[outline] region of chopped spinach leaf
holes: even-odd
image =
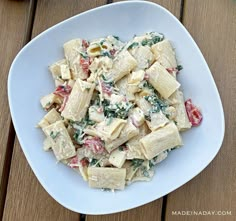
[[[152,45],[157,43],[163,40],[163,38],[164,37],[155,35],[150,39],[145,39],[141,42],[142,46],[146,46],[147,45],[151,47]]]
[[[89,164],[89,166],[95,166],[100,167],[100,164],[99,164],[97,159],[93,158],[92,159]]]
[[[57,137],[60,133],[61,132],[55,132],[51,131],[50,133],[50,137],[53,139],[56,139]]]
[[[110,58],[112,58],[111,54],[107,51],[102,51],[101,54],[101,56],[106,56]]]
[[[128,116],[129,111],[133,106],[133,104],[129,102],[123,102],[114,104],[110,104],[110,101],[105,99],[102,102],[104,113],[105,117],[110,118],[117,118],[126,119]]]
[[[89,58],[88,57],[88,55],[84,52],[79,52],[81,56],[85,59]]]
[[[183,69],[184,68],[180,65],[179,65],[175,68],[179,71]]]
[[[131,164],[134,168],[134,170],[141,166],[144,161],[143,159],[133,159],[132,162],[132,164]]]
[[[138,46],[140,44],[137,42],[133,42],[133,43],[129,45],[127,49],[130,50],[128,49],[133,49],[133,48]]]
[[[113,38],[114,38],[119,41],[120,40],[118,36],[114,36],[113,34]]]

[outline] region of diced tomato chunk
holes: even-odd
[[[83,69],[84,73],[88,74],[89,72],[89,68],[90,62],[89,58],[85,58],[81,57],[80,60],[80,64],[82,67],[82,71]]]
[[[92,152],[96,154],[100,154],[104,152],[105,150],[104,144],[100,138],[98,137],[91,137],[93,138],[89,138],[85,139],[84,144],[84,146],[91,150]]]
[[[198,126],[201,122],[203,118],[203,117],[199,109],[192,103],[191,99],[189,99],[185,101],[185,106],[186,110],[189,120],[193,126]]]
[[[87,41],[83,39],[82,41],[82,45],[84,49],[87,49],[89,47],[89,43]]]
[[[80,160],[80,162],[83,167],[88,166],[89,162],[87,158],[84,158]]]
[[[69,95],[72,89],[69,85],[65,84],[67,85],[59,85],[54,92],[54,94],[60,96],[60,97],[64,97]]]
[[[76,156],[72,158],[71,158],[68,165],[72,168],[78,168],[78,157]]]
[[[114,49],[110,50],[111,57],[112,56],[114,56],[116,52],[116,49]]]
[[[68,96],[65,96],[63,100],[63,102],[59,110],[57,111],[62,112],[63,111],[65,107],[68,100]]]
[[[112,93],[112,87],[109,85],[103,82],[101,84],[102,88],[102,92],[105,93],[110,96]]]

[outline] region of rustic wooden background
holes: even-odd
[[[141,207],[124,212],[111,215],[95,216],[74,213],[64,208],[52,199],[41,186],[32,172],[22,152],[11,122],[7,98],[7,80],[10,64],[19,50],[32,38],[51,26],[69,17],[98,6],[118,1],[102,0],[15,0],[0,0],[0,7],[0,74],[1,78],[0,85],[0,189],[0,219],[10,221],[80,221],[84,220],[91,221],[142,221],[146,220],[165,221],[193,221],[198,220],[205,221],[236,220],[236,133],[236,85],[236,0],[152,0],[165,7],[173,13],[184,25],[189,31],[199,46],[208,63],[219,90],[225,111],[226,129],[223,145],[218,155],[213,161],[202,173],[179,189],[158,200]],[[225,216],[173,216],[172,211],[194,211],[231,211],[231,215]]]

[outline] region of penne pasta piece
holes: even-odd
[[[189,121],[186,111],[185,107],[183,94],[182,92],[178,90],[176,93],[176,97],[178,101],[174,106],[176,110],[176,115],[175,119],[174,119],[179,130],[179,131],[183,131],[191,128],[192,125],[191,124]]]
[[[174,123],[175,122],[170,122],[169,124],[164,127],[152,132],[141,139],[140,141],[142,145],[142,149],[143,153],[148,160],[149,160],[156,156],[165,150],[181,145],[182,145],[182,142],[178,129]]]
[[[137,85],[133,84],[128,84],[129,75],[126,75],[126,76],[122,78],[122,79],[117,82],[116,83],[117,88],[119,89],[119,93],[126,97],[127,100],[130,101],[134,101],[135,99],[134,93],[136,93],[139,89]]]
[[[126,161],[123,166],[124,169],[125,167],[126,171],[126,175],[125,179],[127,183],[128,185],[130,181],[131,181],[138,169],[138,167],[135,168],[132,164],[132,162],[130,161]]]
[[[89,106],[93,93],[95,86],[95,84],[89,83],[85,81],[83,81],[78,78],[75,83],[74,87],[73,87],[70,95],[69,96],[68,100],[64,109],[61,113],[62,117],[75,121],[81,121],[81,120],[85,115]]]
[[[150,133],[150,131],[145,123],[139,128],[140,133],[136,136],[130,139],[126,144],[127,149],[126,152],[126,159],[130,160],[131,159],[146,159],[142,151],[142,146],[140,142],[140,139]]]
[[[121,168],[123,165],[126,159],[126,152],[124,151],[120,151],[119,149],[115,149],[117,150],[112,151],[109,158],[109,162],[114,166],[118,168]]]
[[[176,68],[177,66],[176,58],[175,56],[175,52],[172,47],[170,41],[165,39],[165,40],[162,41],[157,43],[152,46],[151,49],[154,55],[156,61],[157,60],[163,67],[168,68]],[[177,71],[173,72],[173,76],[176,76],[176,72]]]
[[[108,141],[116,139],[118,137],[125,126],[127,121],[122,119],[116,118],[112,118],[114,119],[107,119],[97,124],[97,126],[93,128],[89,128],[84,130],[85,133],[93,136],[97,136],[101,138],[103,140]]]
[[[43,143],[43,147],[44,151],[48,151],[52,148],[52,144],[50,139],[47,137],[46,137]]]
[[[45,134],[50,141],[51,142],[53,151],[58,161],[62,160],[63,159],[67,159],[76,155],[76,153],[75,148],[67,131],[67,130],[62,121],[58,121],[48,126],[43,128],[43,130]]]
[[[41,98],[40,102],[43,108],[44,109],[48,109],[55,103],[59,103],[61,102],[60,98],[56,95],[52,93],[50,94],[49,94]]]
[[[150,48],[151,47],[145,46],[140,46],[133,48],[129,50],[130,54],[135,58],[137,62],[137,66],[135,70],[141,70],[146,69],[152,64],[154,60],[154,56]]]
[[[60,78],[59,78],[55,79],[54,83],[55,81],[55,86],[58,87],[60,85],[62,85],[66,82]]]
[[[144,168],[138,168],[138,169],[131,181],[131,183],[138,181],[150,181],[154,175],[154,171],[152,170],[147,170]]]
[[[55,123],[57,121],[61,120],[61,116],[60,115],[56,110],[57,109],[53,108],[44,116],[44,119],[50,124]]]
[[[60,79],[60,78],[62,75],[61,71],[61,67],[62,65],[66,65],[67,63],[66,59],[61,59],[63,60],[60,60],[49,66],[49,69],[52,74],[53,78],[56,79]]]
[[[93,188],[101,188],[118,189],[123,190],[125,186],[126,169],[122,168],[112,168],[92,167],[88,167],[88,178],[89,186]]]
[[[67,80],[71,79],[71,76],[69,66],[66,64],[64,64],[60,66],[61,72],[61,77],[63,80]]]
[[[161,110],[158,112],[154,113],[150,113],[150,121],[147,120],[146,122],[151,131],[154,131],[158,129],[159,128],[163,127],[169,122],[168,118],[164,115],[162,111]]]
[[[148,76],[149,76],[148,81],[161,95],[163,97],[166,99],[170,97],[180,86],[180,84],[168,73],[166,69],[157,62],[155,62],[146,72]]]
[[[106,149],[109,153],[123,144],[133,137],[139,134],[139,129],[134,126],[130,121],[128,121],[125,126],[121,132],[119,137],[115,139],[110,140],[105,142],[105,147]]]
[[[142,110],[138,107],[135,108],[131,110],[130,109],[129,116],[129,117],[132,122],[134,126],[139,127],[145,122],[144,114]]]
[[[71,72],[72,76],[71,76],[75,81],[78,77],[79,78],[83,80],[88,78],[89,59],[88,58],[83,49],[82,43],[82,39],[74,39],[67,42],[63,45],[65,58],[69,61],[68,62]],[[87,66],[85,69],[85,65]]]
[[[109,73],[106,74],[106,79],[116,82],[122,78],[126,75],[130,73],[137,65],[137,61],[133,58],[128,51],[123,51],[119,53],[113,63],[113,66]]]
[[[138,95],[135,95],[135,102],[139,108],[143,111],[144,115],[148,115],[150,110],[151,110],[152,106],[151,105],[145,98]]]
[[[41,119],[39,123],[38,122],[37,127],[43,128],[47,126],[49,126],[49,124],[47,120],[43,118],[44,119]]]
[[[89,109],[89,119],[93,121],[98,122],[98,123],[103,121],[105,119],[104,112],[102,111],[97,111],[101,109],[100,107],[96,106],[90,106]]]

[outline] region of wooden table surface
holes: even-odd
[[[108,4],[117,1],[103,0],[23,0],[19,1],[9,0],[0,0],[0,7],[0,74],[1,78],[0,85],[0,173],[0,219],[12,221],[79,221],[85,220],[90,221],[142,221],[146,220],[177,221],[192,221],[199,220],[203,221],[236,220],[236,112],[236,0],[155,0],[151,1],[166,7],[177,17],[189,31],[199,46],[211,70],[222,99],[225,115],[226,127],[225,136],[222,148],[214,160],[205,170],[192,180],[180,188],[164,197],[144,206],[124,212],[110,215],[94,216],[74,213],[59,205],[41,186],[30,168],[20,147],[11,122],[7,98],[7,82],[8,72],[12,61],[19,50],[32,38],[53,25],[69,17],[98,6]],[[189,215],[193,211],[217,211],[223,215]],[[183,215],[175,215],[175,211],[180,213]]]

